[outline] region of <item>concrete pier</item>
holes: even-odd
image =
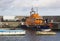
[[[40,35],[38,34],[43,35],[55,35],[57,33],[55,32],[49,32],[41,31],[37,31],[36,34]]]

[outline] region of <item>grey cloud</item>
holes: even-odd
[[[29,12],[32,6],[32,4],[35,5],[33,4],[35,2],[31,0],[0,0],[0,15],[29,15]],[[42,15],[52,15],[56,14],[54,15],[58,14],[59,16],[60,11],[59,7],[60,9],[60,1],[58,0],[55,1],[57,2],[51,3],[50,2],[49,6],[47,5],[42,7],[40,4],[37,8],[33,8],[36,9],[38,8],[40,14]],[[34,0],[38,2],[39,0]],[[40,3],[36,3],[38,4]],[[34,6],[33,5],[33,7],[34,7]],[[50,14],[50,13],[51,13],[52,14]],[[32,2],[33,2],[33,3],[32,3]]]

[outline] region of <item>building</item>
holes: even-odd
[[[3,20],[3,16],[0,16],[0,22],[4,21]]]

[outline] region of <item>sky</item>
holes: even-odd
[[[35,11],[39,13],[39,15],[44,16],[60,16],[60,0],[0,0],[0,17],[1,15],[4,16],[29,16],[30,14],[31,8],[33,7]]]

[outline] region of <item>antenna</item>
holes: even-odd
[[[38,6],[36,10],[37,12],[38,15]]]
[[[34,12],[35,12],[32,6],[31,11]]]

